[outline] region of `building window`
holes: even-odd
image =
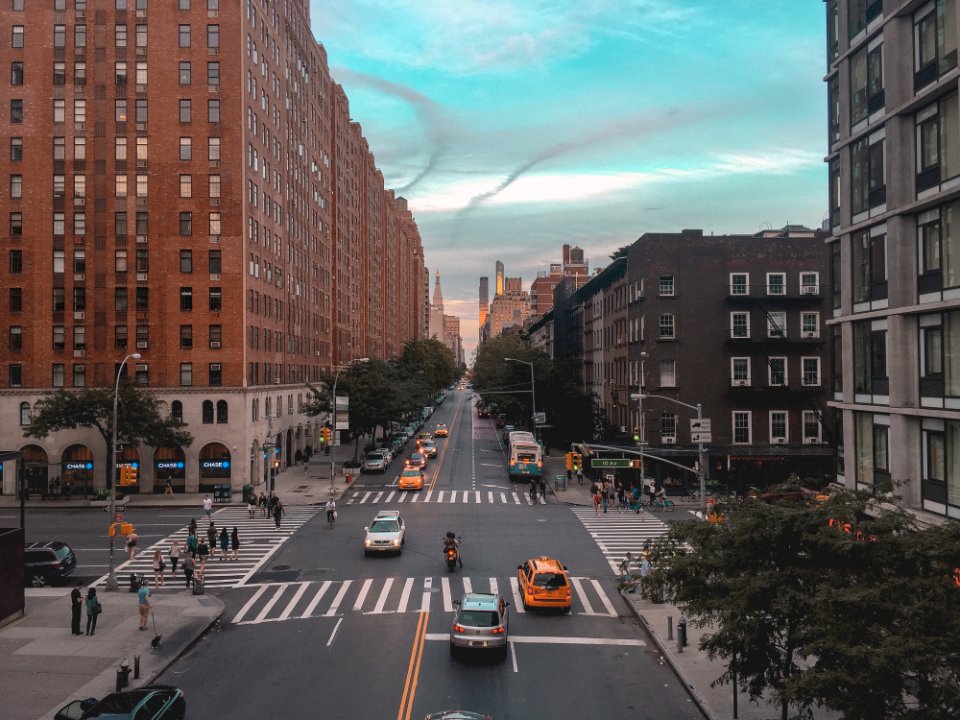
[[[22,124],[24,116],[23,111],[23,99],[10,99],[10,122],[13,124]],[[62,109],[62,100],[61,102],[61,111]],[[62,118],[59,122],[63,122]]]
[[[10,159],[15,162],[22,161],[23,157],[23,141],[22,137],[10,137]]]
[[[115,24],[115,47],[119,48],[123,48],[127,47],[127,26],[124,24]]]
[[[10,274],[21,274],[23,271],[23,255],[22,250],[10,250],[8,256],[8,266]]]
[[[803,443],[818,443],[822,442],[821,435],[821,425],[817,412],[805,409],[802,413],[802,421]]]
[[[751,412],[747,411],[734,411],[732,414],[733,436],[733,442],[736,444],[750,444],[752,432]]]
[[[855,429],[856,479],[857,483],[882,488],[888,487],[890,479],[889,470],[889,426],[886,417],[858,411],[855,415]]]
[[[202,401],[202,424],[213,424],[214,420],[214,406],[213,402],[209,400]]]
[[[661,275],[659,278],[659,296],[674,296],[675,293],[674,288],[674,276],[670,275]]]
[[[135,107],[135,121],[139,124],[143,124],[148,122],[148,100],[144,98],[140,98],[136,100]]]
[[[207,47],[210,49],[219,48],[220,44],[220,26],[216,24],[207,25]]]
[[[210,325],[208,330],[209,340],[209,347],[212,349],[220,349],[222,345],[222,325],[216,324],[214,325]]]
[[[222,310],[222,289],[219,287],[211,287],[209,291],[209,310],[211,311],[218,312]]]
[[[73,387],[86,387],[86,372],[85,365],[77,364],[73,366],[73,374],[72,383]]]
[[[767,283],[767,295],[786,295],[786,277],[785,273],[767,273],[766,277]]]
[[[862,394],[887,396],[888,392],[887,364],[886,360],[887,352],[886,348],[887,330],[880,323],[875,327],[872,321],[853,323],[854,381],[854,392]]]
[[[805,386],[820,386],[821,382],[820,375],[820,357],[801,357],[802,375],[802,384]]]
[[[193,307],[193,296],[191,287],[182,287],[180,290],[180,311],[192,311]]]
[[[208,99],[208,123],[220,123],[220,99]]]
[[[193,340],[192,325],[180,325],[180,349],[192,349],[193,345]]]
[[[136,84],[139,86],[146,86],[148,81],[148,64],[144,61],[138,61],[136,64]]]
[[[78,60],[74,62],[74,67],[73,82],[75,86],[84,86],[86,83],[86,62]]]
[[[671,339],[675,338],[675,328],[674,315],[670,314],[661,314],[659,317],[659,337],[662,339]]]
[[[178,30],[178,46],[181,48],[189,48],[191,45],[191,26],[188,24],[180,24]]]
[[[662,359],[659,364],[660,366],[660,387],[676,387],[676,362],[672,359]]]
[[[65,383],[65,365],[58,363],[52,365],[52,387],[64,387]]]
[[[179,68],[178,72],[179,84],[182,86],[189,86],[191,83],[191,65],[190,61],[180,61],[178,68]]]
[[[788,385],[787,366],[787,357],[770,357],[768,360],[769,385],[775,387],[784,387]]]
[[[772,443],[781,444],[789,441],[788,428],[788,412],[780,410],[769,411],[769,419],[770,441]]]
[[[865,230],[852,234],[852,267],[853,277],[852,290],[854,303],[860,303],[887,297],[887,277],[885,232],[882,227],[871,230]]]
[[[192,138],[188,137],[181,137],[179,140],[179,159],[182,161],[188,161],[192,160]]]
[[[661,442],[664,442],[667,437],[671,439],[665,442],[676,442],[677,426],[676,416],[674,413],[664,412],[660,418],[660,428]]]
[[[751,365],[749,357],[731,357],[731,381],[733,386],[751,386],[751,372],[750,374]]]
[[[128,345],[128,327],[124,324],[115,325],[115,347],[118,349],[125,349]]]
[[[86,350],[86,345],[85,339],[86,337],[86,331],[84,326],[74,326],[73,331],[73,350]]]
[[[729,277],[730,281],[730,294],[738,296],[749,294],[749,274],[745,273],[731,273]]]
[[[183,422],[183,405],[181,401],[175,400],[171,404],[171,418],[178,421]]]
[[[885,129],[866,137],[862,138],[854,143],[851,148],[851,188],[852,196],[851,211],[856,216],[871,209],[884,206],[886,202],[885,171]]]
[[[217,424],[226,424],[229,422],[228,411],[228,403],[224,400],[218,400],[216,406],[216,420]]]
[[[115,299],[115,312],[126,312],[128,309],[128,302],[127,287],[118,287],[114,289]]]
[[[148,386],[149,384],[148,364],[137,363],[135,367],[134,383],[138,386]]]
[[[179,252],[179,267],[181,273],[192,273],[192,250],[188,249],[181,249]]]
[[[115,249],[115,272],[120,273],[124,273],[128,271],[128,251],[124,248]]]
[[[917,166],[916,191],[919,194],[929,189],[938,187],[942,182],[953,178],[960,174],[960,143],[958,137],[960,122],[960,109],[958,109],[958,93],[953,93],[924,108],[916,115],[916,162]]]
[[[22,230],[23,226],[22,221],[22,213],[18,212],[13,212],[9,214],[9,231],[11,236],[16,237],[22,236]]]
[[[767,334],[768,338],[786,339],[787,334],[786,319],[786,313],[781,311],[767,312]]]
[[[208,161],[213,162],[217,162],[221,159],[220,150],[220,137],[208,137]]]
[[[220,62],[207,62],[207,83],[209,87],[216,88],[220,86]]]
[[[192,363],[180,363],[180,386],[192,386]]]
[[[813,312],[803,312],[801,315],[801,333],[803,338],[815,338],[819,337],[819,313]]]
[[[22,350],[23,344],[23,330],[21,326],[10,326],[8,332],[8,349],[14,351],[18,351]]]
[[[53,30],[53,48],[65,48],[66,42],[66,25],[54,25]],[[22,26],[13,26],[14,36],[14,42],[13,47],[23,47],[22,43],[23,31]],[[18,28],[21,45],[16,45]]]
[[[127,63],[122,61],[117,61],[115,64],[115,85],[127,85]]]
[[[24,26],[20,25],[14,25],[11,29],[11,48],[24,48]],[[57,28],[61,28],[61,32],[65,32],[63,30],[64,26],[56,26]],[[55,33],[55,41],[56,39],[56,31]]]
[[[731,338],[742,339],[748,339],[750,336],[750,318],[748,312],[731,312],[730,316]]]
[[[209,221],[208,234],[211,236],[220,236],[222,232],[222,216],[220,212],[211,212],[209,215]]]
[[[221,198],[221,176],[218,174],[209,176],[208,184],[209,194],[210,198]]]
[[[11,65],[11,85],[16,86],[23,85],[24,77],[24,66],[23,62],[13,62]]]
[[[65,326],[61,325],[54,325],[52,329],[52,346],[54,350],[64,350],[66,347],[65,334],[66,336]]]
[[[20,419],[19,424],[22,426],[27,426],[31,424],[32,418],[31,405],[27,402],[21,402],[19,406],[19,413]]]
[[[9,191],[11,198],[22,198],[23,184],[23,176],[18,174],[16,175],[10,175],[9,182],[10,186]],[[61,190],[60,196],[64,195]]]
[[[137,174],[136,179],[136,198],[146,198],[148,195],[148,176],[145,174]]]
[[[192,236],[192,213],[188,212],[179,212],[179,232],[180,236]]]
[[[8,305],[10,313],[17,313],[22,312],[23,306],[23,289],[18,287],[10,287],[8,293]]]
[[[179,99],[179,122],[184,123],[191,123],[191,99]]]
[[[956,4],[947,0],[935,0],[928,4],[914,16],[915,69],[914,84],[914,92],[932,82],[957,65]]]
[[[18,387],[22,386],[22,365],[18,363],[8,365],[8,385],[11,387]]]
[[[179,177],[179,194],[180,198],[192,198],[192,176],[188,174],[181,174]]]
[[[220,250],[208,250],[208,261],[209,273],[214,274],[220,274],[222,271],[222,254]]]
[[[851,127],[864,121],[872,114],[883,109],[885,101],[883,74],[882,42],[877,39],[853,55],[850,62]]]

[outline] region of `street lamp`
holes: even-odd
[[[645,385],[645,360],[649,355],[643,350],[640,354],[640,378],[639,386],[640,392],[637,397],[638,401],[640,436],[640,448],[641,492],[644,490],[646,478],[645,473],[645,458],[644,453],[645,431],[645,421],[643,409],[643,401]]]
[[[111,452],[113,457],[108,459],[108,471],[107,475],[110,482],[110,522],[114,523],[116,512],[117,440],[119,383],[124,366],[130,358],[137,360],[141,358],[141,353],[133,353],[125,356],[118,367],[116,376],[112,420],[112,439]],[[115,532],[110,534],[109,541],[109,567],[105,590],[109,592],[119,592],[119,586],[115,572]]]
[[[707,466],[706,462],[704,442],[699,439],[698,444],[699,466],[698,475],[700,483],[700,508],[705,517],[706,507],[706,476]],[[641,393],[630,396],[636,399],[642,404],[643,398],[655,398],[674,403],[683,407],[697,411],[697,420],[702,420],[702,403],[692,405],[667,396]],[[643,456],[641,453],[641,465],[643,461]]]
[[[336,460],[335,449],[338,444],[336,396],[336,390],[340,372],[344,369],[358,363],[364,363],[369,361],[368,357],[353,358],[337,368],[332,389],[331,408],[331,413],[333,429],[330,445],[331,449],[330,455],[331,459],[330,472],[330,491],[329,493],[331,497],[336,494],[335,481],[335,468]]]
[[[504,360],[507,361],[516,362],[528,365],[530,369],[532,405],[532,427],[535,438],[537,434],[536,413],[535,390],[534,370],[534,366],[532,362],[525,361],[520,359],[505,357]]]

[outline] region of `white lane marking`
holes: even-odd
[[[585,615],[589,615],[591,616],[596,614],[589,600],[583,590],[581,578],[571,576],[570,581],[574,587],[585,609]]]
[[[323,616],[326,617],[331,617],[336,615],[338,608],[353,581],[349,580],[346,580],[336,595],[331,606],[329,607],[327,611]]]
[[[382,491],[378,493],[377,493],[373,500],[373,504],[377,504],[380,500],[384,493]]]
[[[444,502],[444,495],[445,491],[440,490],[442,491],[438,491],[438,494],[436,502],[440,503]]]
[[[427,502],[431,502],[431,498],[434,491],[432,489],[428,490],[425,499],[422,501]]]
[[[414,578],[408,577],[404,585],[400,598],[397,610],[398,613],[405,613],[414,581]]]
[[[509,643],[512,660],[513,673],[518,673],[518,668],[516,652],[516,647],[514,643]]]
[[[424,579],[424,591],[422,595],[421,606],[421,612],[429,612],[430,606],[430,600],[433,584],[433,579],[429,577]]]
[[[342,616],[338,620],[326,644],[327,647],[330,647],[339,628],[343,620]]]
[[[278,620],[286,620],[289,616],[305,592],[310,582],[302,582],[293,597],[279,617]]]
[[[416,495],[412,495],[411,500],[412,503],[418,502],[419,498],[420,498],[419,494],[414,494]]]
[[[264,584],[259,587],[258,589],[232,620],[232,623],[236,624],[240,622],[253,605],[257,602],[269,586],[270,585]]]
[[[405,492],[401,492],[398,497],[398,502],[400,503],[404,502],[407,498],[407,493]]]
[[[512,495],[514,503],[515,504],[521,504],[520,498],[519,497],[515,491]]]
[[[586,645],[646,647],[646,643],[642,640],[631,638],[570,637],[558,636],[525,636],[511,635],[509,639],[510,643],[539,644],[566,645]],[[432,641],[449,641],[449,633],[427,633],[424,639]]]
[[[490,593],[495,595],[498,594],[498,582],[496,578],[489,578]]]
[[[301,616],[301,618],[305,618],[310,617],[313,612],[332,583],[330,580],[323,582],[314,597]]]
[[[383,609],[390,591],[394,582],[394,578],[388,578],[383,587],[371,614],[383,614]]]
[[[523,606],[522,597],[520,593],[518,580],[515,576],[510,578],[511,591],[513,598],[513,604],[516,611],[523,614],[525,611]]]
[[[446,577],[441,577],[441,589],[443,602],[444,612],[450,613],[453,612],[452,598],[451,595],[449,579]]]
[[[361,504],[368,502],[367,501],[373,493],[370,491],[366,491],[368,492],[365,492],[361,500],[360,501]]]
[[[477,503],[481,503],[481,495],[480,491],[474,491],[475,498],[475,502]]]
[[[369,578],[364,581],[354,605],[353,610],[358,612],[362,612],[362,606],[373,582],[373,578]]]
[[[396,491],[391,491],[385,500],[385,502],[390,502],[394,497],[396,495]]]
[[[504,492],[500,492],[499,495],[500,495],[500,499],[502,504],[507,504],[507,501],[506,496]]]
[[[472,587],[472,580],[468,577],[464,577],[463,582],[464,592],[465,594],[473,592]]]
[[[616,617],[616,612],[614,608],[607,597],[606,593],[603,592],[598,580],[594,579],[590,579],[590,583],[593,585],[596,592],[604,606],[609,616]]]
[[[254,621],[256,623],[263,621],[276,603],[278,602],[286,587],[281,585],[277,589],[273,596],[266,604]]]

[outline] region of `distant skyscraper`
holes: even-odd
[[[489,308],[489,278],[484,276],[480,278],[479,293],[479,339],[481,343],[485,340],[484,333],[484,329],[487,319]]]
[[[497,261],[495,266],[496,272],[496,288],[495,295],[498,296],[502,295],[504,291],[504,265],[502,261]]]

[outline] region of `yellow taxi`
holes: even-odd
[[[422,490],[424,487],[424,477],[422,472],[419,468],[411,467],[405,467],[398,478],[398,488],[401,490]]]
[[[528,560],[518,567],[518,582],[524,609],[537,608],[559,608],[569,612],[572,606],[572,597],[567,568],[557,560],[544,556]]]
[[[446,425],[441,423],[436,426],[434,433],[434,438],[444,437],[444,438],[448,437],[448,429]]]

